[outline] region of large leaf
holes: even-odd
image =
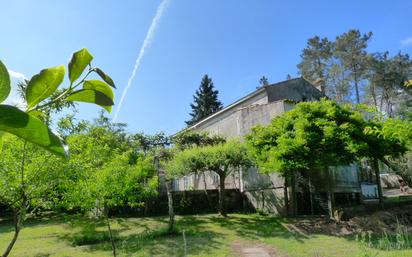
[[[75,81],[80,77],[84,70],[90,63],[92,61],[93,57],[86,48],[84,48],[74,53],[70,61],[68,66],[69,70],[69,77],[71,84]]]
[[[10,77],[8,72],[7,69],[4,64],[0,61],[0,103],[4,101],[8,96],[10,92],[11,89],[10,84]]]
[[[0,130],[13,134],[17,136],[30,142],[40,146],[52,152],[61,156],[67,156],[67,150],[61,139],[50,130],[47,125],[37,118],[28,114],[13,106],[5,105],[0,105]]]
[[[115,84],[114,83],[114,82],[110,76],[109,76],[99,68],[94,68],[94,70],[105,82],[111,86],[111,87],[116,88]]]
[[[83,87],[85,89],[90,89],[101,92],[111,99],[114,103],[114,94],[112,88],[107,84],[101,81],[97,80],[89,80],[84,82]]]
[[[41,101],[45,99],[51,95],[58,87],[62,82],[64,78],[65,72],[65,67],[62,65],[50,68],[44,69],[38,74],[32,77],[28,84],[26,91],[26,99],[29,109],[33,107]]]
[[[108,96],[107,96],[103,93],[102,92],[91,89],[84,89],[76,91],[75,92],[68,97],[67,96],[67,101],[73,101],[90,103],[94,103],[102,107],[108,111],[110,113],[112,108],[110,107],[114,105],[114,104],[113,100]]]

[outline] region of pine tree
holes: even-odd
[[[326,79],[328,70],[329,63],[332,55],[333,42],[329,41],[328,38],[321,38],[318,36],[308,39],[306,48],[303,49],[301,56],[302,60],[297,66],[301,75],[308,80],[312,82],[321,79]]]
[[[193,117],[188,121],[184,122],[189,126],[214,113],[222,109],[223,107],[222,103],[218,99],[218,91],[214,87],[212,79],[206,74],[202,79],[201,83],[198,90],[196,90],[194,97],[193,95],[194,100],[192,104],[190,104],[192,111],[189,116]]]
[[[269,84],[267,77],[263,76],[262,76],[259,81],[260,85],[263,86],[268,86]]]
[[[359,30],[349,30],[348,32],[344,33],[336,38],[334,52],[335,57],[339,60],[342,65],[349,74],[351,79],[351,83],[355,91],[355,103],[360,104],[361,102],[362,84],[361,82],[366,78],[368,66],[368,54],[366,50],[369,42],[372,36],[371,32],[362,35]]]

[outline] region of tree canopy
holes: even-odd
[[[196,91],[193,97],[193,103],[190,104],[192,110],[190,114],[191,119],[185,122],[189,126],[222,109],[223,107],[222,103],[219,101],[218,96],[219,91],[215,89],[212,79],[208,75],[204,75],[204,76],[199,87]]]
[[[252,166],[253,162],[246,145],[236,140],[231,140],[227,142],[214,145],[200,146],[195,146],[176,153],[173,159],[169,161],[166,167],[170,176],[179,177],[192,173],[197,173],[207,171],[215,172],[219,177],[219,213],[224,216],[226,215],[225,198],[225,180],[230,173],[241,167],[246,168]]]
[[[385,122],[374,119],[367,119],[367,114],[348,105],[342,106],[333,101],[324,99],[318,102],[306,102],[297,104],[295,108],[277,117],[266,127],[260,126],[255,127],[251,134],[247,136],[247,141],[257,159],[258,166],[267,172],[280,171],[284,176],[288,176],[292,172],[306,170],[318,167],[324,168],[330,166],[346,165],[362,158],[374,158],[381,159],[387,155],[396,156],[402,154],[407,150],[406,141],[397,137],[395,133],[390,133]]]

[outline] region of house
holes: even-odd
[[[327,172],[311,171],[309,175],[301,176],[296,179],[297,188],[295,198],[291,194],[291,188],[278,173],[264,174],[259,173],[256,167],[245,170],[240,169],[232,172],[225,182],[226,189],[236,191],[242,194],[255,209],[262,209],[269,213],[280,214],[286,214],[292,211],[298,214],[326,214],[332,209],[332,205],[349,204],[359,201],[361,189],[358,178],[359,168],[355,165],[345,167],[330,167]],[[294,108],[295,103],[305,101],[315,101],[325,96],[321,85],[316,86],[302,78],[297,78],[261,87],[221,110],[198,122],[187,129],[197,131],[206,131],[212,134],[218,134],[230,138],[238,137],[242,138],[251,131],[252,127],[258,124],[266,125],[275,117]],[[218,191],[219,177],[211,171],[200,174],[190,174],[173,182],[173,192],[209,192]],[[292,204],[289,199],[296,199]]]

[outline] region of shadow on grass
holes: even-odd
[[[185,231],[188,253],[201,253],[207,256],[212,255],[215,250],[221,248],[223,239],[225,235],[207,228],[207,221],[192,217],[184,217],[178,220],[176,224],[176,230],[172,233],[167,233],[167,220],[163,217],[156,217],[154,218],[122,219],[122,218],[116,219],[117,226],[112,231],[118,251],[124,254],[128,255],[140,253],[144,256],[182,256],[184,251],[184,246],[182,232]],[[74,246],[87,246],[83,250],[91,252],[103,250],[108,252],[112,250],[105,222],[101,220],[93,220],[76,217],[65,224],[71,227],[71,232],[58,237],[69,242]],[[144,230],[134,233],[126,233],[137,229],[136,228]]]
[[[209,221],[231,230],[235,230],[237,235],[243,238],[254,240],[259,240],[263,238],[280,237],[288,239],[292,238],[300,242],[301,242],[308,237],[302,234],[294,233],[290,232],[283,224],[288,222],[286,220],[278,217],[262,216],[255,215],[251,215],[246,217],[235,216],[231,216],[227,218],[215,217],[208,217]]]

